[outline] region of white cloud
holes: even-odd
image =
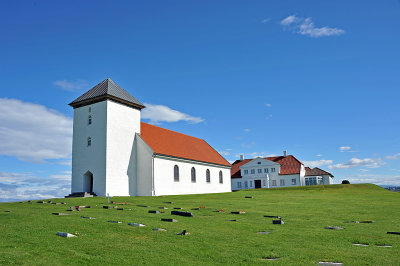
[[[267,116],[266,119],[268,120],[272,118],[272,114],[271,114]]]
[[[72,119],[54,110],[49,109],[42,105],[22,101],[15,99],[0,98],[0,154],[16,157],[21,160],[37,163],[41,163],[48,159],[64,159],[70,157],[72,146]]]
[[[262,20],[261,19],[261,23],[265,24],[269,22],[271,19],[270,18],[266,18]]]
[[[144,119],[149,119],[150,123],[157,124],[158,124],[162,122],[171,122],[186,121],[192,123],[199,123],[204,121],[205,120],[199,117],[194,117],[184,113],[174,110],[167,106],[163,105],[157,105],[146,103],[145,104],[146,108],[143,109],[141,113],[141,117]]]
[[[294,16],[296,15],[291,15],[282,20],[280,23],[283,26],[292,29],[294,32],[311,37],[316,37],[314,38],[320,37],[340,35],[344,34],[345,32],[343,29],[327,27],[328,26],[322,27],[316,27],[314,23],[311,19],[312,18],[301,18]]]
[[[79,79],[78,79],[74,81],[62,80],[58,80],[53,82],[53,85],[58,87],[64,90],[74,92],[78,91],[82,91],[84,89],[88,89],[86,88],[90,85],[89,84],[87,81]]]
[[[303,161],[304,165],[312,168],[316,167],[320,167],[326,165],[332,164],[334,162],[331,160],[317,160],[313,161]]]
[[[267,107],[268,108],[272,106],[272,105],[268,103],[264,105]]]
[[[384,158],[392,160],[396,160],[400,158],[400,153],[396,153],[398,154],[390,155],[389,155]]]
[[[351,150],[351,147],[350,146],[341,146],[343,147],[339,147],[339,149],[342,153],[343,152]]]
[[[324,155],[320,154],[315,155],[318,157],[322,157]]]
[[[357,167],[377,168],[385,164],[380,158],[372,159],[374,158],[357,159],[359,158],[353,158],[348,161],[349,162],[343,163],[341,163],[337,164],[328,166],[329,169],[345,169]]]
[[[242,131],[246,132],[250,132],[250,129],[245,129]]]
[[[223,156],[228,156],[231,154],[229,152],[225,151],[219,151],[219,154]]]

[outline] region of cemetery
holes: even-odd
[[[52,199],[51,203],[67,202],[66,204],[35,204],[40,201],[0,203],[0,220],[2,236],[0,240],[0,264],[27,264],[33,261],[39,264],[49,264],[56,261],[60,264],[188,264],[257,264],[274,263],[281,265],[398,265],[400,261],[400,194],[388,191],[371,184],[355,185],[336,185],[292,188],[264,189],[231,193],[165,196],[159,197],[103,197]],[[165,203],[170,207],[160,207]],[[39,200],[46,203],[50,200]]]

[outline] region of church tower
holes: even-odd
[[[72,193],[85,192],[89,192],[94,193],[99,196],[106,196],[108,193],[111,196],[129,196],[130,182],[128,174],[128,169],[132,167],[133,147],[136,132],[140,134],[141,109],[145,107],[144,105],[120,87],[109,78],[107,78],[69,104],[74,108],[73,133],[72,164]]]

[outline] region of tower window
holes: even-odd
[[[194,184],[196,181],[196,171],[194,167],[192,167],[191,170],[191,180]]]
[[[88,117],[88,124],[91,125],[92,123],[92,117],[90,114]]]
[[[91,141],[92,143],[91,138],[92,137],[88,137],[87,140],[87,146],[91,146]]]

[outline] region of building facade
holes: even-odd
[[[94,193],[99,196],[144,196],[190,194],[227,192],[231,192],[230,171],[231,165],[204,140],[141,122],[141,111],[145,106],[108,78],[69,104],[74,108],[72,160],[72,193],[83,192]]]

